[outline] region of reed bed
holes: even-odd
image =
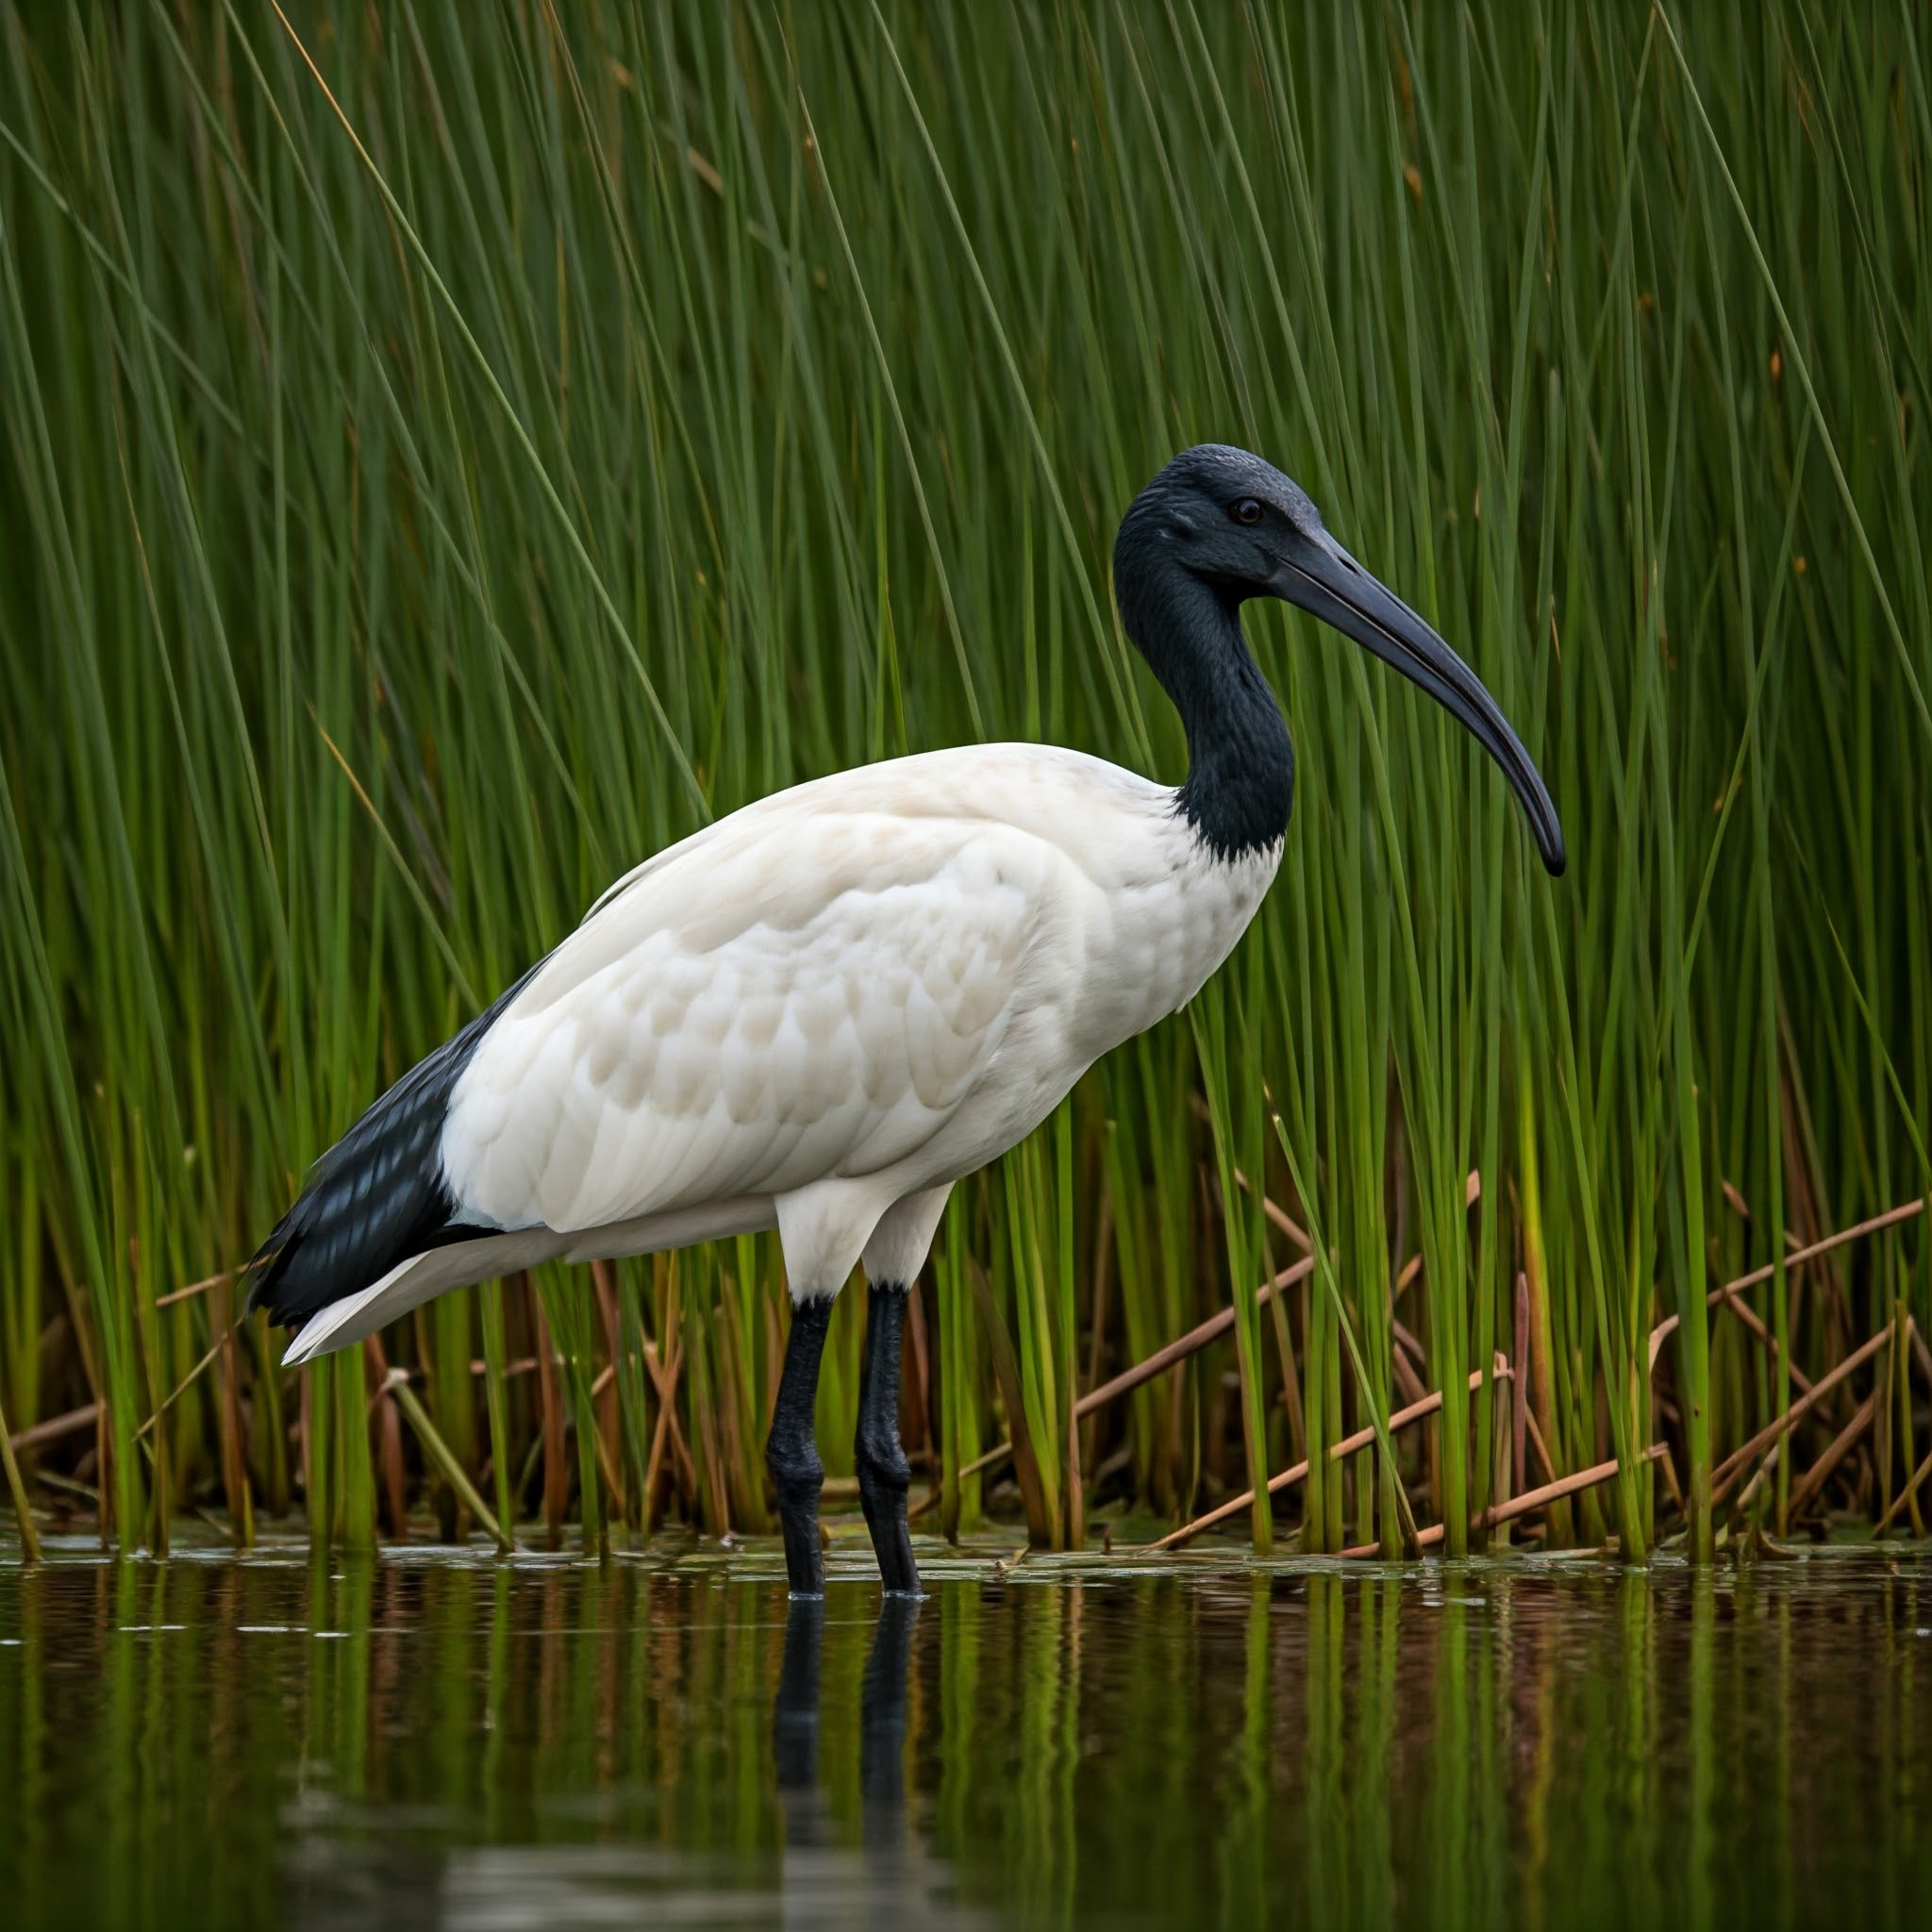
[[[1498,776],[1429,703],[1295,614],[1259,612],[1249,633],[1295,729],[1303,776],[1279,882],[1243,948],[1186,1013],[1102,1063],[1035,1139],[957,1191],[909,1329],[906,1434],[945,1534],[1010,1509],[1049,1547],[1219,1508],[1263,1551],[1685,1542],[1839,1519],[1923,1534],[1932,1098],[1932,487],[1924,454],[1932,110],[1923,22],[1908,6],[1524,7],[699,5],[94,8],[0,5],[0,1406],[15,1497],[157,1550],[182,1510],[212,1512],[237,1538],[300,1508],[317,1543],[477,1530],[607,1546],[675,1524],[755,1533],[769,1521],[760,1448],[786,1318],[774,1240],[515,1279],[440,1300],[360,1352],[283,1374],[275,1338],[235,1316],[232,1271],[361,1106],[556,941],[622,868],[748,798],[847,763],[973,739],[1051,738],[1177,777],[1180,733],[1113,618],[1106,563],[1119,509],[1175,447],[1219,438],[1268,452],[1480,671],[1550,776],[1573,855],[1563,882],[1541,877]],[[834,1322],[819,1419],[836,1492],[856,1404],[860,1297]],[[1110,1400],[1083,1398],[1217,1320],[1208,1340]]]

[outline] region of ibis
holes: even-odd
[[[834,1298],[862,1262],[870,1294],[855,1451],[861,1502],[886,1591],[918,1592],[897,1419],[905,1308],[953,1186],[1040,1125],[1096,1059],[1185,1005],[1229,955],[1277,873],[1291,811],[1295,759],[1283,717],[1242,634],[1241,607],[1263,595],[1295,604],[1391,665],[1449,709],[1503,769],[1551,874],[1565,863],[1559,820],[1536,767],[1489,691],[1435,630],[1347,554],[1297,484],[1252,453],[1209,443],[1178,454],[1130,504],[1112,554],[1119,618],[1181,717],[1190,764],[1178,789],[1066,747],[1017,741],[925,752],[832,774],[760,799],[646,859],[609,888],[570,937],[374,1104],[334,1145],[249,1265],[249,1304],[296,1330],[284,1359],[295,1364],[353,1343],[436,1294],[550,1260],[614,1259],[776,1227],[792,1310],[767,1452],[792,1592],[823,1592],[814,1395]]]

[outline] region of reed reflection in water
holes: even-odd
[[[1832,1555],[1706,1574],[1571,1562],[1383,1574],[1323,1570],[956,1574],[917,1605],[841,1585],[824,1604],[790,1606],[768,1570],[485,1562],[416,1551],[316,1570],[293,1556],[111,1566],[70,1550],[38,1572],[0,1567],[0,1856],[10,1924],[25,1926],[816,1924],[1161,1924],[1490,1926],[1918,1924],[1932,1889],[1932,1560]]]

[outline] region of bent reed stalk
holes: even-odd
[[[1195,1008],[1098,1066],[1041,1136],[958,1191],[908,1322],[906,1437],[948,1536],[1008,1509],[1045,1545],[1077,1545],[1122,1513],[1180,1525],[1217,1508],[1305,1551],[1480,1548],[1507,1536],[1707,1554],[1737,1512],[1776,1533],[1804,1510],[1922,1532],[1932,1264],[1924,1219],[1932,1100],[1932,467],[1925,462],[1932,102],[1912,9],[1780,0],[1745,11],[1612,4],[1374,8],[618,5],[601,9],[61,8],[0,6],[0,1381],[11,1494],[157,1549],[182,1510],[212,1511],[240,1541],[299,1509],[318,1543],[425,1533],[612,1541],[767,1526],[761,1446],[785,1333],[774,1241],[514,1278],[425,1308],[363,1350],[286,1375],[258,1321],[230,1332],[229,1271],[360,1107],[553,942],[625,865],[754,796],[841,765],[971,739],[1051,738],[1173,776],[1182,744],[1108,606],[1107,550],[1122,506],[1174,448],[1213,436],[1270,453],[1479,671],[1552,780],[1573,862],[1552,889],[1478,752],[1413,691],[1291,616],[1253,626],[1303,756],[1283,874],[1245,947]],[[836,1484],[857,1402],[858,1322],[841,1303],[819,1409]],[[1207,1339],[1101,1403],[1085,1399],[1207,1324]]]

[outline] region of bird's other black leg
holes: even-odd
[[[832,1308],[832,1297],[809,1297],[794,1305],[766,1456],[777,1501],[791,1591],[795,1596],[822,1597],[825,1579],[817,1509],[824,1474],[814,1438],[814,1407],[822,1354]]]
[[[920,1610],[919,1600],[897,1596],[883,1602],[864,1674],[861,1700],[860,1781],[868,1838],[891,1839],[904,1810],[904,1764],[908,1720],[908,1675],[913,1636]]]
[[[907,1504],[911,1474],[899,1438],[898,1418],[901,1374],[901,1342],[909,1290],[899,1284],[878,1283],[870,1287],[868,1328],[862,1363],[855,1458],[862,1506],[876,1555],[883,1586],[888,1594],[918,1595],[920,1585],[912,1552]]]

